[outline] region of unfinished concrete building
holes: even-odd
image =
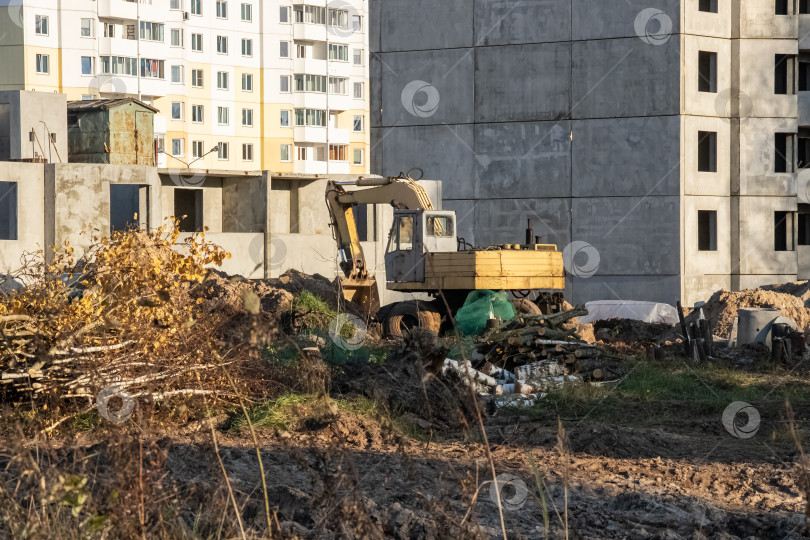
[[[428,177],[444,180],[445,208],[458,211],[460,235],[476,246],[520,241],[529,218],[537,235],[565,250],[568,296],[575,302],[600,299],[629,299],[693,303],[721,288],[734,289],[810,277],[809,184],[802,175],[810,157],[810,67],[799,47],[810,47],[810,15],[799,13],[807,4],[790,0],[599,0],[444,0],[373,0],[372,5],[372,170],[386,175],[420,166]],[[400,24],[417,16],[417,24]]]

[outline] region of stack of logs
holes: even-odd
[[[566,323],[575,317],[587,315],[587,310],[583,308],[575,308],[570,310],[549,315],[525,315],[517,318],[499,329],[493,330],[476,345],[477,351],[473,354],[472,365],[476,369],[488,374],[492,369],[499,368],[518,373],[522,371],[519,367],[558,365],[560,375],[580,374],[584,380],[613,380],[621,376],[619,359],[606,355],[598,347],[582,342],[576,332],[575,326],[570,324],[566,327]]]

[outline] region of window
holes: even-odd
[[[702,92],[717,93],[717,53],[711,52],[699,51],[699,64],[698,91]]]
[[[281,41],[280,44],[280,51],[279,56],[282,58],[289,58],[289,47],[290,43],[286,41]]]
[[[204,120],[204,109],[203,105],[192,105],[192,123],[202,123]]]
[[[325,8],[321,7],[305,5],[294,5],[295,17],[295,23],[300,23],[325,24]]]
[[[80,24],[80,35],[83,37],[94,37],[94,23],[93,19],[86,18],[82,18]]]
[[[362,49],[354,49],[353,52],[353,64],[357,66],[362,66],[363,64],[363,58],[364,50]]]
[[[173,83],[180,84],[184,83],[184,71],[182,66],[171,66],[171,82]]]
[[[115,36],[115,24],[109,23],[104,23],[104,37],[107,38],[114,38]]]
[[[454,224],[452,218],[445,216],[433,216],[426,219],[426,232],[427,236],[445,238],[452,238],[454,235]]]
[[[795,172],[794,148],[794,143],[795,135],[790,133],[775,133],[775,167],[774,172],[779,173],[791,173]]]
[[[806,130],[801,130],[798,138],[797,167],[800,168],[810,168],[810,137]]]
[[[164,70],[164,60],[141,59],[141,77],[148,78],[165,79]]]
[[[355,82],[354,84],[353,82],[354,94],[354,98],[357,99],[362,99],[364,96],[364,83],[359,82]]]
[[[89,57],[81,56],[81,69],[82,75],[94,75],[94,57]]]
[[[48,16],[36,15],[35,18],[35,33],[38,35],[49,35],[49,20]]]
[[[184,154],[184,139],[179,138],[177,139],[172,139],[172,156],[182,157]]]
[[[192,86],[196,88],[203,88],[203,70],[197,69],[192,69]]]
[[[333,9],[329,9],[329,25],[335,27],[347,29],[349,26],[349,15],[348,11],[344,10]]]
[[[217,88],[220,90],[229,90],[229,74],[226,72],[217,72]]]
[[[793,4],[795,0],[775,0],[775,15],[789,15],[793,14],[790,11],[791,4]]]
[[[281,8],[280,6],[279,18],[279,22],[282,23],[289,23],[289,14],[290,8],[287,6],[282,6]]]
[[[362,16],[357,15],[353,15],[352,18],[352,31],[355,32],[362,32],[363,27],[362,26]]]
[[[191,0],[191,14],[199,16],[202,15],[202,0]]]
[[[297,149],[297,155],[296,159],[299,161],[306,161],[309,159],[309,155],[310,155],[308,147],[302,146],[298,146]]]
[[[698,131],[698,171],[705,172],[717,172],[717,132],[710,132]]]
[[[242,161],[253,161],[253,144],[248,143],[242,145]]]
[[[247,57],[253,57],[252,46],[253,43],[252,39],[241,39],[242,52],[242,56]]]
[[[304,45],[298,45],[296,46],[297,52],[297,58],[306,58],[307,56],[307,47]]]
[[[188,189],[174,188],[174,216],[179,220],[178,229],[179,232],[195,232],[203,229],[203,189]]]
[[[204,141],[192,141],[192,158],[201,158],[205,155],[204,148]]]
[[[806,246],[810,245],[810,214],[802,212],[798,212],[798,225],[797,229],[798,235],[798,239],[797,244],[801,246]]]
[[[242,74],[242,90],[246,92],[253,92],[253,74]]]
[[[295,109],[296,121],[296,126],[317,126],[322,127],[326,126],[326,110],[306,109]]]
[[[794,216],[793,212],[785,211],[776,211],[774,214],[774,251],[794,251]]]
[[[253,127],[253,109],[245,108],[242,111],[242,125],[245,127]]]
[[[396,251],[409,251],[413,249],[414,219],[412,216],[402,216],[398,218],[398,223],[395,225],[397,229],[396,247]]]
[[[360,166],[364,164],[364,149],[360,148],[355,148],[353,154],[353,164],[356,166]]]
[[[160,23],[142,22],[140,24],[140,39],[148,41],[163,42],[164,40],[164,24]]]
[[[717,0],[699,0],[699,11],[703,12],[716,13],[718,12],[717,4]]]
[[[217,18],[224,19],[228,19],[228,4],[226,0],[216,0],[216,14]]]
[[[295,90],[301,92],[305,91],[308,92],[315,92],[326,93],[326,76],[314,75],[295,75]]]
[[[217,36],[217,52],[220,54],[228,54],[228,38],[225,36]]]
[[[291,161],[291,145],[287,144],[282,144],[280,147],[280,161],[287,162]]]
[[[799,0],[799,13],[802,14],[810,14],[810,0]]]
[[[229,143],[225,142],[219,142],[218,145],[218,160],[229,160]]]
[[[229,107],[218,107],[218,125],[229,125]]]
[[[796,57],[791,55],[775,54],[775,61],[774,84],[774,93],[783,95],[786,94],[795,94],[795,67]]]
[[[0,240],[18,240],[18,199],[17,182],[12,182],[0,181]]]
[[[183,47],[183,29],[171,29],[171,47]]]
[[[171,107],[171,114],[172,120],[183,120],[183,104],[180,102],[172,102]]]
[[[346,84],[349,79],[342,77],[330,77],[329,81],[330,85],[330,93],[338,95],[347,95]]]
[[[241,18],[242,22],[252,22],[252,5],[247,3],[241,3]]]
[[[348,62],[348,46],[346,45],[329,44],[329,60],[333,60],[344,61]]]
[[[49,74],[49,55],[37,54],[36,57],[36,72],[39,74]]]
[[[699,210],[698,213],[698,251],[717,251],[717,211]]]
[[[203,38],[202,34],[196,33],[191,34],[191,45],[192,51],[197,52],[203,52]]]
[[[290,111],[286,110],[282,110],[281,112],[280,110],[280,127],[290,127]]]
[[[329,144],[329,161],[348,161],[348,145],[339,145]]]
[[[288,76],[281,76],[280,79],[280,92],[285,93],[291,92],[290,91],[290,77]]]
[[[111,74],[137,76],[138,72],[137,67],[137,59],[133,58],[112,56],[101,56],[101,71],[105,74]]]
[[[806,62],[800,61],[798,65],[799,78],[798,85],[798,91],[810,91],[810,62]]]
[[[363,126],[364,122],[363,121],[364,119],[362,115],[355,115],[353,118],[353,131],[356,132],[363,132]]]
[[[182,1],[180,0],[170,0],[170,10],[182,10]]]

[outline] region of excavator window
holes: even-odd
[[[453,223],[453,219],[446,216],[427,217],[427,235],[433,237],[438,237],[445,238],[454,236]]]
[[[409,251],[413,249],[414,220],[413,216],[403,216],[399,218],[398,250],[403,251]]]

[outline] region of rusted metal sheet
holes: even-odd
[[[77,102],[69,104],[69,161],[81,163],[97,163],[155,165],[154,130],[153,125],[155,109],[133,99],[121,100],[97,100],[89,103]]]

